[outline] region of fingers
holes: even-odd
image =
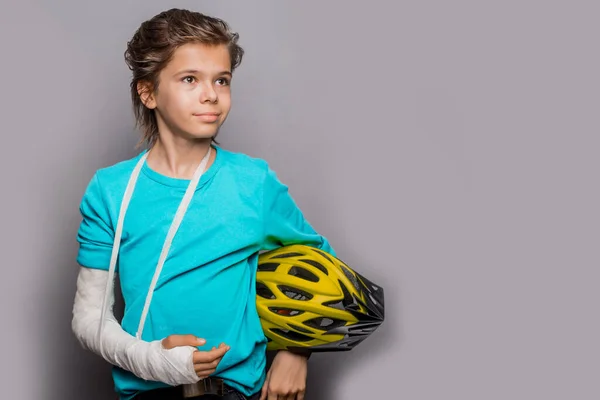
[[[222,343],[221,343],[218,348],[214,348],[209,351],[198,351],[194,352],[193,359],[194,364],[207,363],[211,363],[218,360],[223,357],[230,348],[230,347]]]
[[[222,357],[208,363],[194,363],[194,368],[197,373],[200,371],[205,370],[215,370],[222,359]]]
[[[283,394],[279,393],[276,391],[271,391],[267,390],[267,400],[296,400],[296,395],[294,394]]]
[[[291,389],[289,390],[281,388],[273,387],[268,386],[272,386],[266,381],[261,393],[261,400],[304,400],[305,396],[305,389]]]
[[[207,342],[203,339],[190,334],[184,335],[171,335],[162,340],[162,345],[164,349],[171,349],[175,347],[182,346],[199,346],[203,345]]]
[[[194,369],[198,377],[205,378],[214,373],[226,352],[229,350],[229,346],[221,343],[218,348],[214,347],[209,351],[194,351],[193,357]]]
[[[275,391],[269,391],[267,388],[266,392],[267,396],[265,396],[266,400],[304,400],[304,392],[299,392],[295,394],[282,394]]]
[[[270,368],[269,370],[262,388],[260,400],[267,400],[268,390],[269,383],[272,370]]]
[[[199,378],[203,379],[208,377],[216,372],[216,369],[198,369],[196,370],[196,374]]]

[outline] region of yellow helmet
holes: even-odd
[[[354,271],[339,259],[318,249],[303,245],[288,245],[259,255],[256,287],[257,291],[257,309],[265,335],[268,341],[267,349],[272,350],[278,349],[320,351],[333,351],[350,350],[361,342],[380,326],[384,319],[384,299],[383,288],[374,284]]]

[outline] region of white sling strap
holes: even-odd
[[[147,294],[146,299],[136,334],[136,339],[141,339],[142,333],[154,290],[166,259],[173,239],[182,221],[189,204],[209,160],[212,148],[211,146],[197,168],[180,204],[169,230],[166,238]],[[141,169],[147,159],[148,151],[140,158],[131,175],[122,201],[117,224],[110,262],[108,277],[102,308],[100,325],[98,335],[101,336],[105,319],[106,311],[109,305],[109,298],[113,295],[114,285],[114,278],[125,215]],[[102,341],[99,340],[101,352],[102,352]]]

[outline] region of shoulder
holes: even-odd
[[[123,180],[127,182],[130,176],[138,162],[144,154],[143,152],[129,159],[121,161],[112,165],[107,166],[99,169],[95,172],[96,177],[103,182],[118,182]]]
[[[111,165],[99,168],[95,171],[88,184],[84,197],[92,197],[106,201],[114,197],[121,198],[126,188],[129,179],[137,163],[144,153],[140,153],[134,157]]]
[[[279,178],[276,173],[267,160],[243,153],[220,149],[225,162],[223,162],[227,171],[224,175],[229,177],[229,182],[234,183],[237,191],[265,199],[276,197],[283,193],[287,192],[288,188]]]
[[[228,150],[219,147],[218,151],[221,157],[223,157],[223,164],[225,168],[234,173],[239,177],[242,177],[246,179],[263,181],[270,170],[270,167],[267,161],[261,158],[252,156],[245,153]]]

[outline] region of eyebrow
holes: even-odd
[[[176,76],[184,74],[202,74],[202,71],[194,69],[188,69],[186,70],[180,71],[174,75],[176,75]],[[221,76],[226,75],[231,77],[232,75],[231,71],[222,71],[215,75],[217,75]]]

